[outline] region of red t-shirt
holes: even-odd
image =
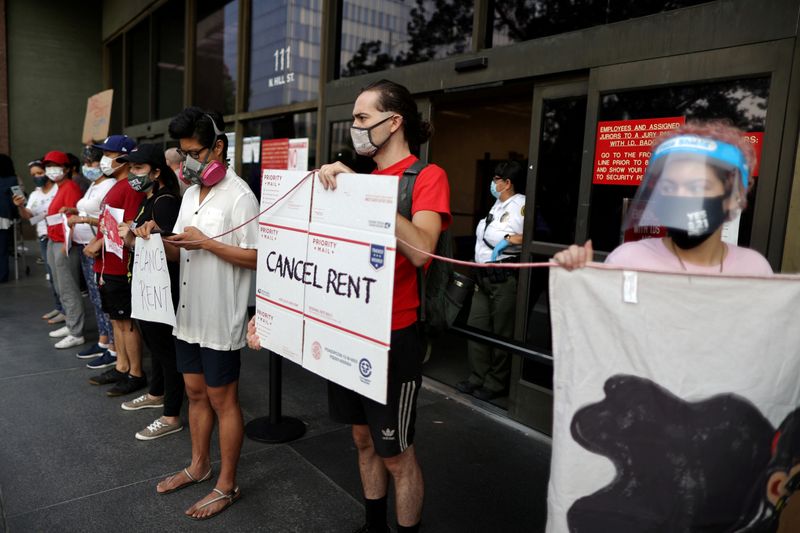
[[[127,180],[123,178],[116,183],[107,193],[100,207],[101,225],[105,206],[124,210],[123,221],[132,221],[136,216],[140,206],[145,197],[145,193],[137,192],[132,189]],[[111,252],[105,251],[94,261],[94,272],[115,275],[128,275],[128,249],[124,247],[122,260]]]
[[[47,211],[47,216],[57,214],[62,207],[76,207],[78,201],[83,196],[78,185],[70,179],[64,178],[58,185],[58,189],[56,194],[50,204]],[[55,242],[64,242],[64,233],[62,223],[47,226],[48,235],[49,239]]]
[[[442,168],[430,163],[418,175],[413,189],[411,210],[412,216],[419,211],[431,211],[439,213],[442,219],[442,232],[448,228],[452,219],[450,212],[450,191],[446,173]],[[419,306],[419,297],[417,284],[416,267],[403,255],[399,253],[396,255],[392,313],[392,330],[399,330],[414,324],[417,320],[417,310]],[[403,172],[418,160],[413,154],[383,170],[375,170],[373,174],[402,176]]]

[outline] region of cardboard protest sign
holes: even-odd
[[[68,256],[71,246],[71,229],[68,224],[68,215],[61,213],[61,222],[64,233],[64,244],[65,252]]]
[[[104,236],[104,246],[107,251],[112,253],[121,259],[123,258],[123,242],[118,230],[118,226],[122,221],[124,217],[124,209],[105,206],[100,222]]]
[[[131,286],[131,300],[132,318],[167,324],[172,326],[176,325],[175,311],[172,299],[171,284],[163,242],[160,234],[152,234],[148,240],[136,237]]]
[[[269,211],[261,215],[259,221],[260,239],[256,287],[257,309],[257,330],[264,346],[299,364],[302,360],[302,345],[305,284],[301,281],[310,267],[306,263],[309,216],[311,202],[312,178],[308,178],[299,188]],[[261,199],[261,211],[274,204],[304,178],[309,173],[301,171],[279,171],[265,170],[262,176]]]
[[[391,314],[396,246],[394,231],[396,212],[397,176],[337,175],[337,191],[326,191],[310,179],[272,211],[262,216],[259,250],[256,323],[263,346],[279,353],[314,372],[377,401],[385,403],[388,352],[391,333]],[[264,172],[262,187],[262,210],[306,176],[306,172],[269,170]]]
[[[103,139],[108,136],[113,96],[113,89],[107,89],[88,98],[83,130],[82,137],[83,144],[90,144],[96,140]]]
[[[796,385],[800,369],[800,330],[794,323],[796,304],[800,296],[800,279],[786,276],[769,279],[745,279],[627,272],[589,268],[571,272],[551,268],[550,293],[554,356],[554,421],[547,531],[744,531],[774,531],[787,495],[783,484],[800,464],[800,388]],[[786,508],[800,504],[800,493],[793,493]]]
[[[320,185],[314,188],[308,247],[308,262],[319,266],[320,275],[306,292],[306,323],[303,366],[308,369],[374,400],[385,404],[386,384],[391,327],[392,290],[394,281],[396,201],[398,180],[396,176],[341,174],[337,176],[337,191],[326,191]]]

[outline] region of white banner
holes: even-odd
[[[172,300],[171,283],[163,243],[160,234],[152,234],[148,240],[137,237],[135,242],[134,261],[132,270],[131,299],[132,318],[167,324],[176,327],[175,311]]]
[[[261,218],[257,289],[257,327],[263,345],[314,372],[377,401],[385,404],[396,247],[394,234],[397,187],[397,176],[337,175],[337,190],[325,190],[310,178],[289,197]],[[264,170],[262,184],[262,211],[306,176],[306,172]]]
[[[798,278],[742,279],[628,272],[588,268],[570,273],[554,267],[550,274],[550,298],[553,330],[554,382],[553,450],[548,498],[548,532],[667,531],[743,531],[747,524],[768,528],[751,531],[775,531],[777,512],[787,501],[786,483],[800,462],[800,361],[800,330],[795,323],[800,291]],[[800,496],[792,503],[800,507]]]

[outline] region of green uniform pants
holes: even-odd
[[[501,337],[512,338],[514,332],[515,310],[517,291],[517,278],[511,275],[504,282],[493,283],[482,275],[476,284],[468,320],[469,325],[478,329],[493,333]],[[508,352],[490,347],[480,342],[468,341],[468,354],[471,371],[469,382],[495,392],[507,389],[509,384],[510,366],[510,356]]]

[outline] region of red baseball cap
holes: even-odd
[[[45,163],[52,162],[61,165],[68,165],[69,161],[67,155],[60,151],[50,151],[41,159]]]

